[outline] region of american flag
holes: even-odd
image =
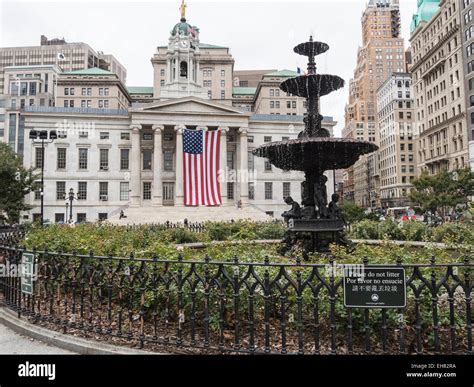
[[[184,193],[184,204],[187,206],[197,206],[201,205],[210,206],[217,206],[222,204],[221,198],[220,185],[218,178],[219,166],[220,135],[220,131],[194,130],[185,129],[183,135]]]

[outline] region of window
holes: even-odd
[[[84,170],[88,168],[88,149],[84,148],[79,148],[79,169],[80,169]]]
[[[254,156],[252,152],[253,151],[248,151],[248,171],[252,172],[253,170],[254,172]]]
[[[100,132],[100,138],[101,140],[108,139],[109,139],[110,135],[109,137],[109,132]]]
[[[108,214],[106,213],[98,213],[98,220],[100,221],[104,221],[108,219]]]
[[[58,181],[57,183],[56,181],[56,200],[64,200],[66,197],[66,182],[62,181]]]
[[[102,201],[108,201],[108,182],[99,182],[99,200]]]
[[[272,137],[270,136],[264,136],[264,141],[265,143],[270,142],[272,142]]]
[[[272,171],[272,167],[271,163],[267,160],[265,160],[265,164],[264,169],[266,172],[270,172]]]
[[[173,141],[174,140],[174,136],[173,133],[164,133],[163,138],[164,141],[169,142]]]
[[[161,69],[160,72],[160,76],[165,76],[165,69]]]
[[[225,80],[221,80],[221,87],[225,87]]]
[[[64,213],[55,213],[55,223],[64,223],[65,215]]]
[[[229,170],[233,170],[234,168],[234,153],[232,152],[227,152],[227,167]]]
[[[121,132],[121,140],[130,140],[130,133],[126,132]]]
[[[121,201],[125,201],[129,200],[129,190],[130,192],[129,186],[129,182],[120,182],[120,199]]]
[[[143,149],[143,170],[151,170],[152,168],[152,150],[150,149]]]
[[[221,99],[225,99],[225,92],[223,89],[221,92]]]
[[[249,200],[254,200],[255,198],[255,184],[253,182],[249,182],[248,189],[248,196]]]
[[[291,183],[289,182],[283,182],[283,198],[285,198],[291,196]]]
[[[265,182],[265,199],[268,200],[272,200],[273,198],[273,183],[271,182]]]
[[[296,101],[292,101],[292,108],[295,109],[296,109]]]
[[[164,171],[173,171],[173,151],[169,150],[164,150]]]
[[[161,87],[165,86],[165,80],[161,79],[163,80],[160,80],[160,86],[163,86]]]
[[[234,198],[234,183],[230,182],[228,183],[227,184],[227,197],[229,200],[233,200]]]
[[[44,156],[44,149],[42,148],[35,148],[35,167],[39,169],[43,168]]]
[[[149,141],[153,140],[153,134],[151,133],[143,133],[142,138],[145,141]]]
[[[85,223],[87,220],[86,213],[77,213],[77,223]]]
[[[57,148],[57,169],[65,169],[66,167],[66,160],[67,148]]]
[[[34,183],[34,199],[36,200],[40,200],[41,198],[41,182],[38,181]]]
[[[123,170],[128,170],[129,168],[129,159],[130,149],[121,149],[120,152],[120,169]]]
[[[88,131],[86,130],[80,130],[79,133],[79,138],[88,138]]]
[[[143,182],[143,200],[151,200],[151,182]]]
[[[103,171],[107,171],[109,167],[109,149],[100,149],[100,164],[99,169]]]
[[[224,77],[225,75],[225,70],[221,70],[221,77]]]
[[[87,200],[87,182],[78,182],[78,189],[77,196],[77,200]]]

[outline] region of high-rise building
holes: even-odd
[[[465,99],[467,118],[467,126],[469,146],[469,162],[470,166],[474,171],[474,14],[474,1],[468,0],[461,0],[459,8],[461,13],[461,23],[463,23],[463,30],[461,34],[463,44],[462,45],[462,51],[465,73],[464,81]]]
[[[416,176],[416,162],[413,95],[411,75],[406,73],[393,73],[391,77],[378,89],[377,99],[378,122],[380,134],[379,162],[380,170],[380,203],[383,208],[405,206],[409,204],[408,196],[412,187],[411,183]]]
[[[379,144],[379,132],[377,124],[376,92],[380,85],[394,72],[404,72],[406,60],[405,56],[404,41],[401,35],[400,13],[398,0],[370,0],[362,16],[362,44],[358,50],[356,67],[354,71],[354,75],[349,84],[349,100],[346,106],[345,117],[345,126],[342,132],[343,137],[352,138],[369,141]],[[369,177],[377,180],[377,176],[371,176],[367,170],[370,163],[366,162],[367,156],[363,156],[356,165],[345,172],[344,198],[355,202],[360,205],[369,206],[373,199],[369,198],[369,185],[377,187],[379,182],[370,182]]]
[[[443,169],[452,170],[468,166],[468,148],[465,88],[465,71],[463,63],[463,53],[462,34],[470,34],[471,30],[468,26],[465,32],[462,23],[460,9],[466,1],[454,0],[445,0],[437,1],[419,0],[417,13],[413,18],[411,35],[412,65],[409,69],[412,75],[415,95],[415,117],[419,134],[417,146],[418,150],[418,169],[434,174]]]

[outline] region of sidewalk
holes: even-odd
[[[50,346],[42,342],[23,336],[0,324],[0,354],[75,354],[69,351]]]

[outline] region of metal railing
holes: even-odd
[[[377,309],[345,308],[343,302],[343,281],[323,264],[303,264],[298,260],[293,264],[272,262],[267,258],[262,262],[247,262],[236,258],[231,262],[214,261],[208,257],[190,261],[179,259],[121,257],[69,254],[45,251],[33,251],[38,274],[32,295],[22,293],[20,279],[9,277],[0,278],[0,290],[7,306],[36,323],[45,323],[61,329],[64,333],[81,331],[85,334],[110,338],[119,343],[137,343],[143,348],[158,351],[196,350],[213,353],[350,354],[392,353],[403,354],[473,353],[472,346],[472,257],[465,257],[461,263],[437,263],[434,256],[429,264],[403,264],[401,258],[394,264],[383,267],[403,267],[406,271],[407,307],[399,309]],[[0,243],[0,261],[11,264],[19,263],[24,250],[15,245],[14,240],[5,238]],[[380,267],[365,259],[361,263],[367,267]],[[335,265],[334,259],[329,258],[329,268]]]

